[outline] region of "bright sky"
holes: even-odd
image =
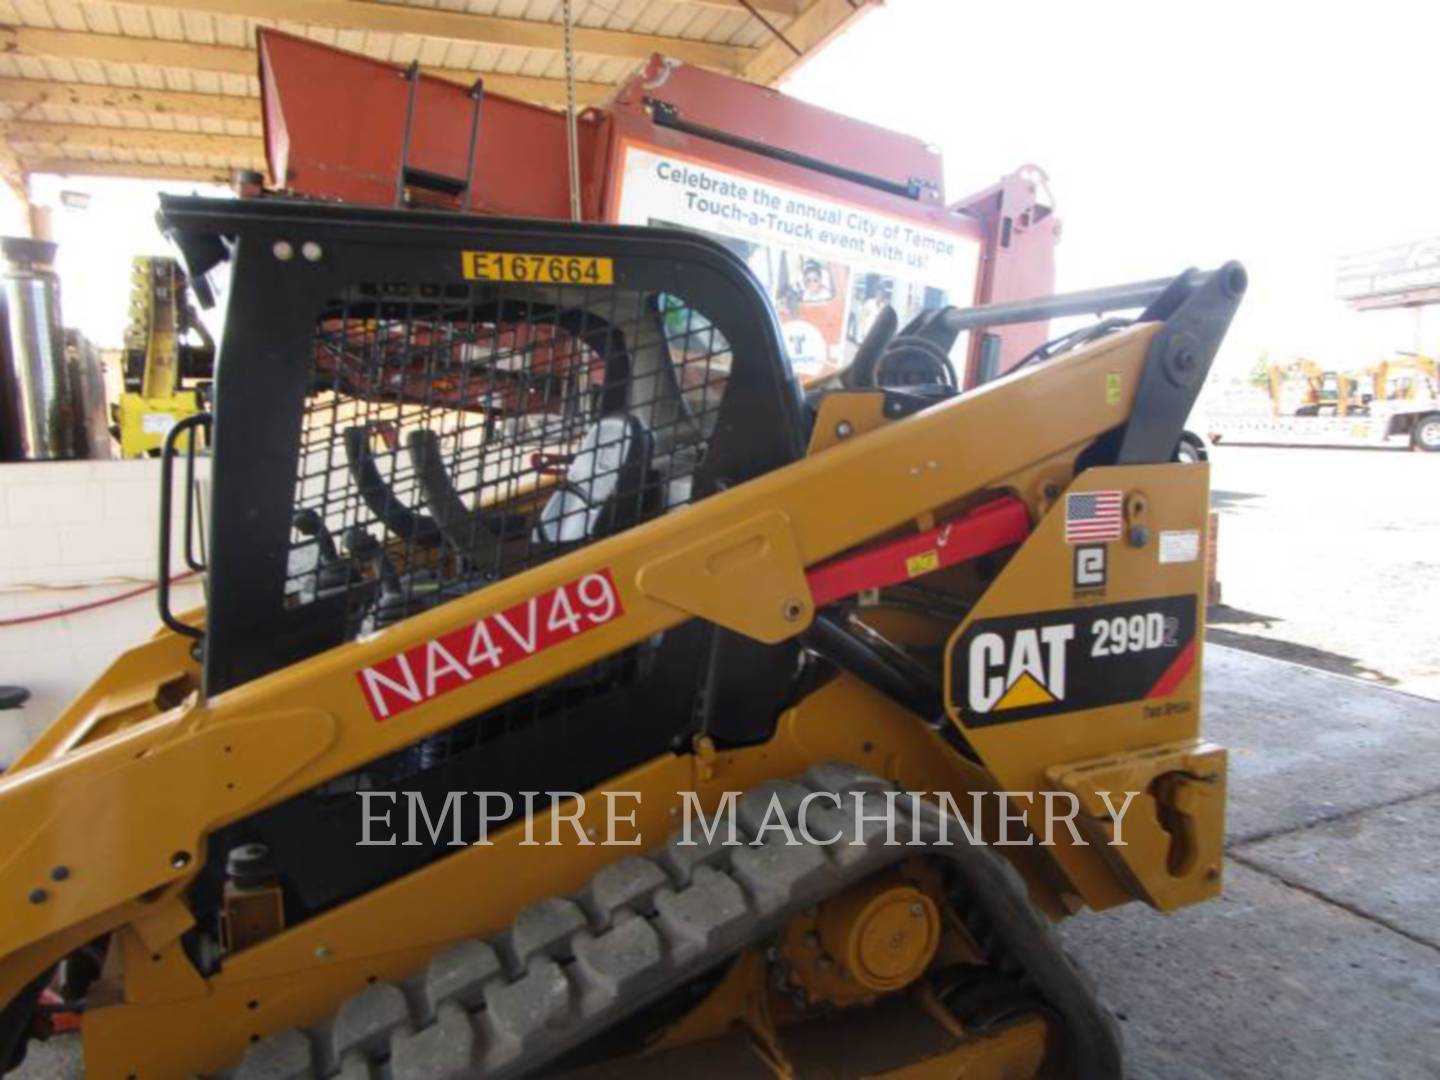
[[[1250,271],[1251,289],[1220,359],[1223,368],[1248,367],[1263,349],[1279,360],[1305,353],[1329,366],[1355,367],[1416,344],[1413,312],[1351,314],[1333,295],[1336,255],[1440,234],[1440,141],[1435,136],[1440,5],[1431,0],[1316,3],[1216,0],[1191,5],[1137,0],[1032,0],[1020,6],[971,0],[889,0],[803,68],[785,89],[814,103],[922,137],[943,147],[949,196],[977,191],[1023,163],[1035,162],[1048,172],[1064,228],[1057,258],[1061,290],[1143,279],[1239,258]],[[1440,349],[1440,312],[1430,312],[1423,327],[1426,346]]]
[[[1352,314],[1334,296],[1333,273],[1337,254],[1440,234],[1440,142],[1434,128],[1440,5],[1430,0],[1336,4],[1219,0],[1185,5],[1136,0],[1032,0],[1021,7],[978,0],[889,0],[803,68],[786,90],[825,106],[925,138],[944,148],[950,197],[980,189],[1021,164],[1034,162],[1048,171],[1064,227],[1058,256],[1060,289],[1124,282],[1240,258],[1251,272],[1252,289],[1222,354],[1221,367],[1245,370],[1264,349],[1277,359],[1306,354],[1329,367],[1355,367],[1416,343],[1412,312]],[[124,330],[129,256],[167,250],[152,224],[158,184],[36,177],[35,201],[54,206],[67,320],[102,345],[118,345]],[[60,189],[92,192],[85,211],[58,209]],[[1424,345],[1440,351],[1440,311],[1424,323]]]

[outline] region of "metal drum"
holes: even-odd
[[[5,266],[0,274],[0,295],[4,306],[3,363],[0,367],[0,455],[6,460],[64,459],[74,456],[75,414],[72,385],[68,373],[59,301],[59,280],[52,267],[56,245],[50,242],[10,237],[0,239]]]
[[[105,461],[115,457],[115,445],[110,431],[104,368],[99,351],[92,342],[74,328],[64,330],[65,348],[74,425],[73,457]]]

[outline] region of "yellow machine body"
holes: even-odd
[[[139,387],[122,393],[114,409],[123,458],[150,456],[158,453],[170,429],[178,422],[203,410],[197,389],[185,386],[182,357],[188,348],[185,342],[186,305],[185,278],[174,259],[142,256],[133,260],[129,326],[126,333],[127,368],[139,368]]]
[[[1141,900],[1164,912],[1217,895],[1221,884],[1226,755],[1200,734],[1208,469],[1203,463],[1076,467],[1077,456],[1134,411],[1158,323],[1138,323],[1054,364],[1014,374],[910,416],[886,418],[881,391],[832,394],[821,403],[809,455],[787,466],[262,677],[206,698],[188,639],[168,630],[123,655],[0,780],[0,1002],[9,1000],[76,948],[109,935],[108,960],[84,1016],[88,1076],[159,1078],[215,1073],[233,1065],[253,1041],[322,1019],[368,984],[410,976],[449,943],[499,933],[527,904],[574,893],[608,863],[664,842],[690,793],[712,813],[730,793],[837,761],[862,768],[930,801],[949,800],[1020,874],[1033,904],[1049,918]],[[864,596],[852,616],[870,632],[943,657],[945,717],[923,720],[848,673],[826,679],[781,714],[769,740],[721,749],[706,741],[644,762],[590,791],[577,827],[563,822],[557,847],[533,846],[520,823],[228,954],[217,971],[202,975],[183,945],[195,922],[186,898],[213,832],[696,617],[760,643],[803,635],[817,615],[806,572],[862,545],[926,532],[1001,493],[1021,501],[1033,527],[1020,545],[982,568],[911,561],[915,580],[974,606],[948,623]],[[377,723],[356,674],[594,574],[612,581],[622,616]],[[891,878],[826,902],[805,932],[859,974],[847,988],[812,977],[802,982],[810,997],[853,1007],[910,986],[933,958],[975,951],[924,879]],[[852,1030],[892,1023],[891,1042],[923,1021],[911,1058],[853,1066],[852,1076],[1028,1076],[1046,1054],[1047,1022],[1034,1015],[996,1032],[967,1032],[917,989],[904,1016],[864,1007]],[[805,1075],[806,1026],[761,974],[764,958],[747,951],[711,995],[651,1048],[653,1061],[743,1028],[756,1075]],[[1086,546],[1067,533],[1074,497],[1119,496],[1119,537]],[[636,793],[630,847],[606,847],[587,838],[611,825],[605,791]],[[1113,669],[1148,650],[1166,650],[1167,664],[1150,685],[1114,690]],[[1051,830],[1045,810],[1071,796],[1077,812]],[[548,837],[552,814],[540,810],[531,828]],[[1065,671],[1053,643],[1076,642]],[[615,1075],[645,1075],[635,1060]]]
[[[129,458],[151,456],[160,450],[166,435],[177,422],[202,411],[196,392],[182,389],[161,397],[148,397],[139,393],[123,393],[116,407],[116,417],[119,426],[122,456]]]

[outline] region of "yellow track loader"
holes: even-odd
[[[181,420],[166,437],[160,582],[170,581],[170,526],[204,531],[185,556],[206,575],[205,608],[175,613],[161,587],[162,630],[126,653],[0,779],[0,1063],[18,1063],[56,992],[82,1013],[87,1075],[104,1080],[671,1076],[776,1077],[1116,1077],[1122,1070],[1118,1028],[1048,928],[1067,914],[1141,900],[1165,912],[1219,893],[1226,755],[1199,735],[1208,467],[1173,461],[1182,426],[1247,284],[1240,266],[1030,303],[928,311],[903,328],[878,318],[846,378],[807,396],[796,384],[767,298],[735,255],[691,233],[292,203],[165,198],[161,217],[197,282],[229,277],[212,412]],[[1059,315],[1122,310],[976,390],[958,393],[947,357],[963,332]],[[209,468],[207,506],[195,502],[196,472]]]

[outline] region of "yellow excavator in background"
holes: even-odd
[[[1268,388],[1273,416],[1340,416],[1363,415],[1367,404],[1359,390],[1359,378],[1354,375],[1325,369],[1313,360],[1298,358],[1286,364],[1271,363],[1268,368]]]
[[[1371,367],[1348,372],[1327,371],[1310,359],[1300,358],[1285,364],[1265,364],[1270,416],[1258,417],[1249,411],[1211,410],[1206,416],[1207,432],[1213,443],[1289,445],[1407,447],[1420,452],[1440,452],[1440,381],[1435,360],[1425,356],[1402,353]]]
[[[1380,402],[1432,400],[1440,399],[1440,365],[1434,358],[1417,353],[1400,352],[1367,370],[1372,380],[1373,399]]]
[[[1273,416],[1359,416],[1368,414],[1372,402],[1401,402],[1434,400],[1440,397],[1440,367],[1435,359],[1420,354],[1401,352],[1370,367],[1349,372],[1328,370],[1309,358],[1298,358],[1286,364],[1270,364],[1268,368],[1268,387]],[[1366,381],[1369,385],[1368,391],[1361,388]]]
[[[168,432],[177,422],[203,411],[213,370],[215,349],[212,338],[189,304],[187,279],[175,258],[139,256],[132,260],[130,318],[125,334],[124,391],[112,409],[123,458],[157,455]]]

